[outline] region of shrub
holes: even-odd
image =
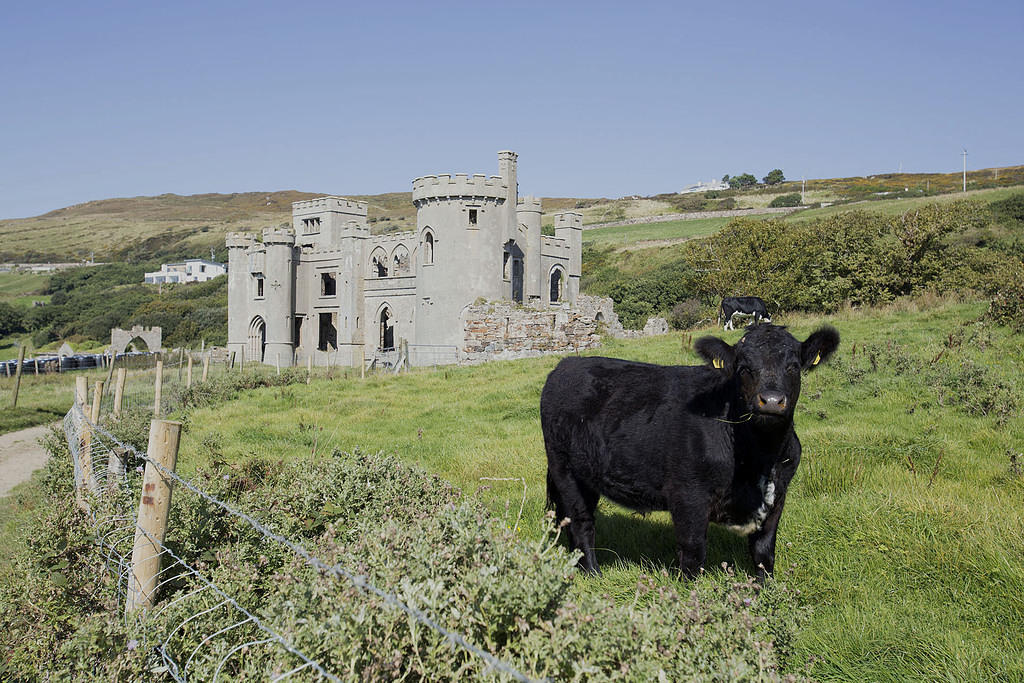
[[[24,330],[24,317],[21,311],[13,306],[5,302],[0,302],[0,336],[6,336],[15,332],[20,332]]]
[[[689,298],[673,306],[670,318],[670,322],[673,328],[682,330],[687,329],[696,325],[704,319],[704,314],[703,306],[699,300],[695,298]]]
[[[792,593],[778,581],[764,587],[728,573],[707,577],[680,594],[665,575],[643,578],[625,605],[605,597],[573,596],[576,555],[564,552],[550,532],[525,541],[445,482],[388,457],[336,452],[331,457],[282,463],[258,458],[237,464],[216,463],[193,476],[196,485],[302,544],[329,565],[348,568],[532,677],[557,679],[690,680],[777,679],[799,616]],[[204,585],[193,576],[182,576],[163,585],[159,609],[140,624],[126,625],[111,584],[104,577],[100,554],[83,531],[90,526],[69,495],[70,470],[66,451],[51,460],[47,509],[24,531],[31,546],[19,555],[14,580],[0,587],[0,643],[6,654],[0,672],[6,679],[152,679],[164,663],[155,648],[162,643],[181,665],[193,653],[188,673],[197,680],[210,680],[224,653],[261,635],[230,611],[217,608],[222,596],[195,590]],[[488,676],[486,664],[347,580],[327,577],[189,489],[180,487],[174,493],[168,545],[241,603],[259,607],[259,617],[297,646],[348,679],[458,680]],[[229,658],[221,675],[233,680],[259,679],[295,666],[295,659],[279,647],[253,647],[243,656]],[[103,521],[117,518],[100,515],[99,533],[108,533]],[[139,477],[130,469],[134,491]]]
[[[794,207],[801,205],[801,193],[792,193],[790,194],[784,194],[776,197],[767,205],[771,208]]]

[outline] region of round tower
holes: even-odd
[[[254,237],[245,233],[228,233],[226,243],[228,250],[228,342],[227,347],[229,352],[235,352],[237,357],[241,357],[247,341],[247,326],[252,315],[250,308],[249,281],[252,277],[249,261],[249,251],[254,245]]]
[[[413,202],[417,209],[417,233],[416,284],[415,343],[462,346],[463,340],[460,317],[464,308],[479,298],[494,300],[509,298],[503,275],[503,244],[516,224],[515,153],[502,153],[499,162],[504,176],[448,174],[421,177],[413,180]]]
[[[293,341],[294,299],[294,260],[293,255],[295,239],[293,231],[287,230],[266,230],[263,234],[263,242],[266,250],[265,263],[264,307],[265,343],[262,361],[271,365],[279,361],[282,366],[292,366],[294,347]]]
[[[540,199],[528,195],[519,200],[517,208],[517,214],[518,230],[523,236],[515,241],[524,241],[520,246],[524,254],[523,270],[525,297],[523,303],[540,300],[543,275],[541,271],[542,204]]]

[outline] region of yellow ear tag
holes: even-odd
[[[715,358],[712,363],[714,368],[721,369],[724,367],[724,363],[721,359],[717,358]]]
[[[821,359],[820,352],[818,352],[815,358],[812,363],[812,366],[815,366],[820,363]]]

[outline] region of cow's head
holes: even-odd
[[[733,346],[716,337],[708,336],[697,340],[695,350],[705,361],[728,377],[735,379],[743,400],[752,415],[766,420],[791,417],[800,392],[801,370],[809,371],[828,359],[837,348],[840,340],[839,333],[830,326],[822,326],[801,343],[781,326],[760,324],[750,327],[744,336]]]

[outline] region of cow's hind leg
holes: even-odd
[[[600,573],[594,548],[596,540],[594,520],[599,494],[577,480],[567,468],[560,466],[553,466],[549,459],[547,483],[549,500],[555,505],[556,518],[560,521],[566,518],[570,520],[566,529],[569,546],[581,551],[580,567],[591,573]]]

